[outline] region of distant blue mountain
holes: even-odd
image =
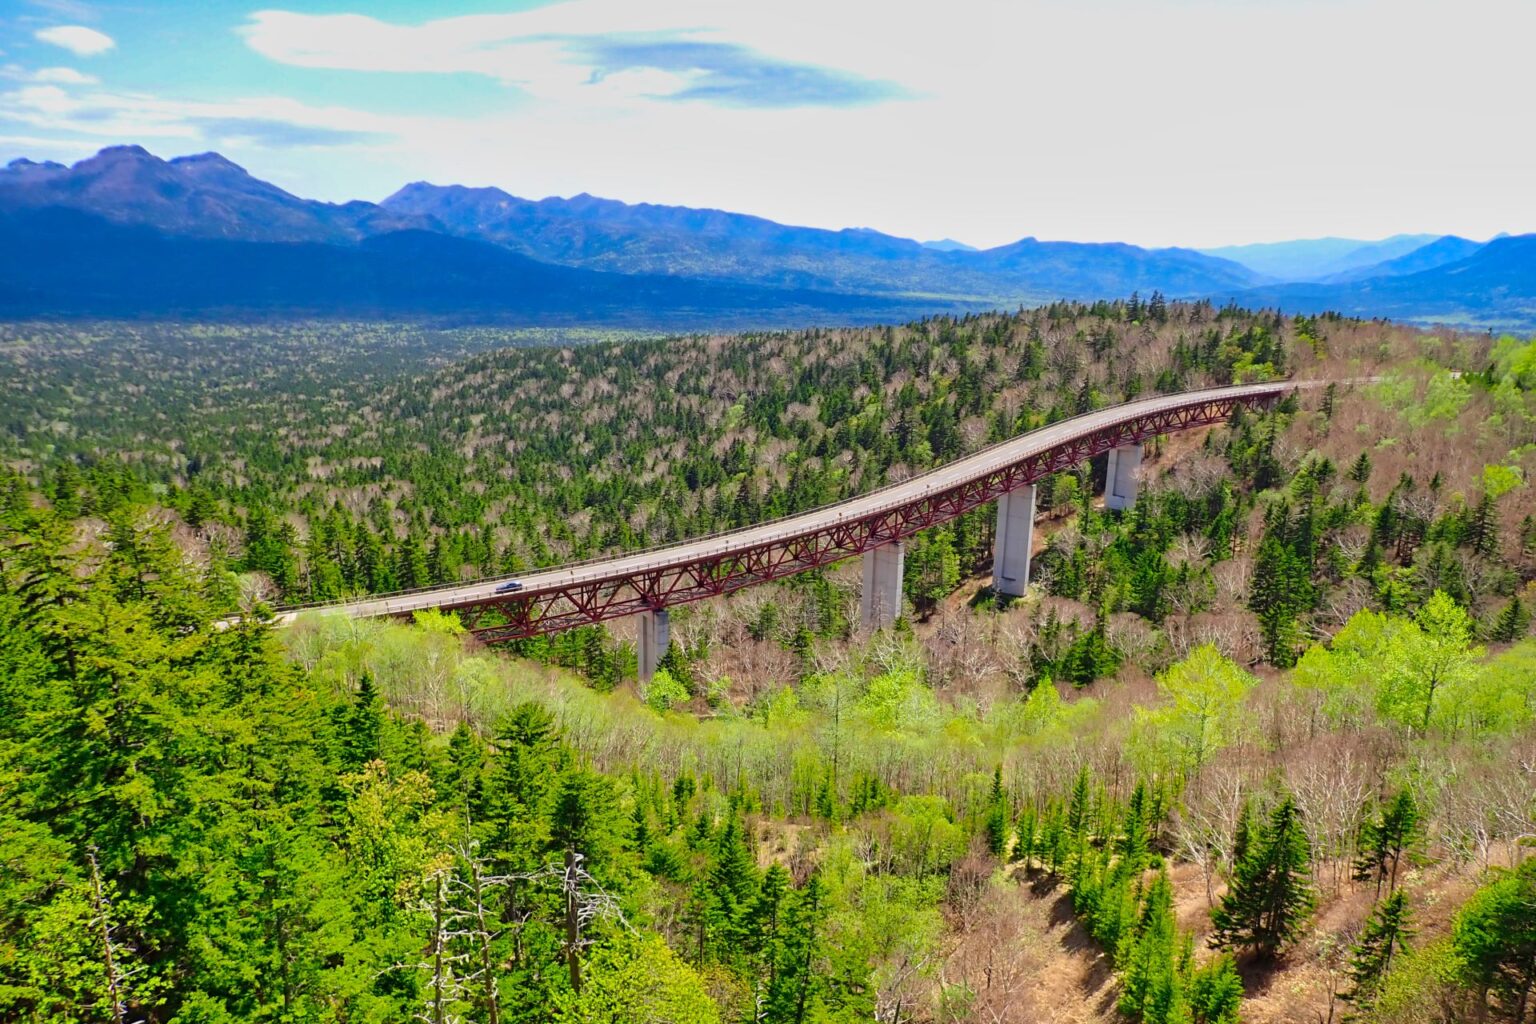
[[[650,275],[625,275],[548,265],[494,245],[418,229],[384,232],[348,246],[319,242],[257,242],[171,235],[146,225],[123,225],[83,211],[49,207],[0,213],[0,317],[133,317],[241,318],[297,316],[361,318],[429,317],[458,321],[509,321],[532,324],[599,324],[676,329],[884,321],[922,315],[923,309],[891,299]]]
[[[1204,254],[1234,261],[1264,276],[1284,281],[1318,280],[1377,264],[1404,255],[1433,241],[1439,236],[1405,234],[1374,242],[1354,239],[1331,237],[1199,249]]]
[[[586,195],[529,200],[495,189],[410,184],[382,203],[316,203],[262,181],[215,153],[164,161],[137,146],[112,147],[72,166],[19,160],[0,170],[0,316],[107,316],[386,315],[682,327],[796,324],[885,320],[1051,301],[1163,295],[1418,319],[1454,317],[1465,322],[1534,323],[1530,237],[1499,239],[1486,246],[1455,237],[1401,236],[1378,243],[1328,239],[1202,251],[1026,239],[982,251],[948,241],[924,243],[867,229],[822,230],[718,210],[626,203]],[[1279,269],[1310,283],[1277,284],[1263,275]]]
[[[1332,283],[1361,280],[1376,277],[1387,277],[1404,275],[1432,269],[1470,257],[1487,244],[1455,236],[1444,236],[1403,255],[1327,277],[1322,280]]]
[[[411,184],[382,203],[328,204],[300,198],[253,176],[215,153],[163,161],[137,146],[112,147],[71,167],[17,160],[0,172],[0,212],[12,237],[24,237],[42,221],[29,215],[66,210],[97,220],[60,222],[60,241],[106,245],[120,261],[83,260],[94,271],[100,309],[118,303],[148,313],[153,295],[168,308],[187,311],[216,298],[226,308],[272,308],[284,250],[211,250],[182,242],[217,240],[239,245],[311,245],[329,249],[286,250],[316,278],[333,282],[337,306],[442,311],[431,296],[453,294],[480,313],[496,306],[494,280],[508,280],[505,253],[527,258],[519,278],[560,269],[604,273],[587,281],[602,306],[623,290],[623,277],[648,278],[637,290],[657,299],[660,280],[689,283],[667,302],[688,300],[695,322],[749,312],[762,322],[777,322],[814,308],[849,317],[861,311],[926,313],[1161,291],[1171,298],[1252,286],[1261,280],[1241,266],[1186,250],[1026,240],[985,252],[937,249],[868,229],[826,230],[791,226],[724,211],[625,203],[586,195],[528,201],[497,190]],[[393,273],[371,240],[409,234],[424,246],[428,235],[479,245],[448,247],[458,277],[434,290],[435,265],[417,267],[418,283],[391,296],[376,288]],[[137,293],[114,286],[110,266],[135,280],[154,268],[131,266],[134,245],[149,258],[177,259],[196,249],[220,283],[186,281],[178,293],[169,282],[145,280]],[[17,268],[33,290],[11,288],[5,301],[14,312],[36,301],[57,312],[67,304],[68,259],[58,244],[48,245],[66,264]],[[246,269],[269,290],[242,296],[234,269],[214,274],[215,266]],[[504,313],[522,316],[533,296],[508,284]],[[296,293],[320,301],[313,288],[296,280]],[[145,230],[114,235],[103,224]],[[616,315],[577,307],[580,316]]]
[[[921,243],[924,248],[944,252],[974,252],[979,251],[977,247],[949,238],[926,241]]]
[[[110,147],[72,166],[17,160],[0,170],[0,213],[58,207],[90,213],[116,223],[152,227],[168,234],[247,241],[354,243],[370,235],[411,228],[430,228],[429,222],[399,215],[367,202],[332,204],[302,199],[257,178],[214,152],[162,161],[138,146]]]
[[[1498,237],[1464,258],[1416,272],[1380,275],[1358,280],[1274,285],[1236,293],[1230,299],[1248,307],[1278,307],[1287,311],[1306,312],[1335,311],[1363,317],[1385,317],[1423,323],[1439,323],[1517,330],[1536,328],[1536,234]]]
[[[630,273],[658,273],[727,279],[760,284],[924,297],[958,302],[1006,304],[1062,298],[1087,299],[1161,291],[1172,298],[1255,285],[1263,279],[1237,264],[1184,249],[1146,249],[1130,245],[1039,241],[1032,238],[988,250],[941,249],[867,229],[828,230],[784,225],[758,217],[715,210],[625,203],[588,196],[527,200],[498,189],[440,186],[419,182],[404,187],[380,205],[399,216],[430,220],[455,235],[492,242],[549,262]]]

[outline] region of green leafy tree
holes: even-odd
[[[1169,750],[1178,771],[1197,776],[1208,759],[1236,736],[1241,728],[1243,701],[1258,681],[1211,645],[1202,645],[1157,677],[1158,690],[1169,703],[1152,711],[1138,709],[1136,729],[1140,742]]]
[[[685,685],[681,682],[666,668],[659,668],[644,689],[644,700],[654,711],[665,712],[676,706],[686,703],[690,698],[690,694]]]
[[[1530,1018],[1536,982],[1536,858],[1527,858],[1517,871],[1501,873],[1476,892],[1456,916],[1453,932],[1454,949],[1461,959],[1466,979],[1509,1021],[1521,1024]]]
[[[1428,731],[1434,718],[1438,702],[1448,690],[1465,684],[1472,676],[1483,651],[1471,645],[1472,621],[1466,612],[1442,591],[1436,591],[1418,612],[1414,624],[1416,629],[1401,631],[1389,653],[1389,660],[1377,702],[1383,714],[1421,732]]]
[[[623,931],[594,951],[581,992],[561,999],[553,1019],[564,1024],[720,1024],[722,1017],[702,978],[656,935],[632,936]]]

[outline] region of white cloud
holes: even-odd
[[[0,94],[0,121],[97,140],[97,144],[165,140],[195,148],[232,142],[245,145],[317,147],[363,143],[371,139],[405,135],[421,129],[414,119],[389,118],[343,107],[310,105],[285,97],[252,97],[216,102],[173,100],[147,94],[114,92],[106,90],[74,91],[50,84],[31,84]]]
[[[31,71],[18,65],[7,65],[0,68],[0,78],[23,82],[41,84],[86,85],[98,84],[98,79],[68,67],[47,67]]]
[[[93,76],[84,74],[72,68],[59,66],[43,68],[32,73],[31,80],[35,82],[74,85],[91,85],[98,84],[98,79]]]
[[[399,177],[498,185],[527,196],[588,191],[623,199],[722,207],[829,227],[863,224],[917,237],[955,237],[977,244],[999,244],[1025,235],[1191,245],[1334,234],[1379,237],[1401,231],[1454,231],[1476,237],[1536,228],[1536,137],[1510,128],[1529,119],[1526,44],[1536,26],[1536,6],[1522,0],[1338,0],[1283,3],[1222,0],[954,0],[942,5],[869,0],[645,0],[571,0],[526,11],[396,25],[358,14],[322,15],[262,10],[242,30],[250,46],[274,60],[305,67],[483,75],[519,88],[519,101],[486,114],[403,124],[390,148]],[[590,52],[570,39],[692,41],[747,48],[779,60],[900,84],[908,100],[849,108],[741,109],[654,100],[693,85],[689,73],[650,68],[595,75]],[[339,165],[331,189],[358,188]]]
[[[37,31],[34,36],[40,40],[68,50],[79,56],[89,56],[98,55],[115,47],[115,41],[109,36],[97,30],[77,25],[67,25],[48,28]]]
[[[779,24],[733,6],[689,0],[634,3],[627,0],[573,0],[514,13],[452,17],[414,25],[395,25],[361,14],[316,15],[274,10],[256,11],[241,31],[251,48],[271,59],[295,66],[363,71],[480,74],[518,88],[538,99],[579,101],[599,105],[672,99],[697,99],[738,106],[803,106],[859,104],[896,96],[891,83],[866,74],[835,48],[807,46],[803,32],[763,34],[762,29]],[[784,12],[788,22],[804,16],[825,22],[823,14],[805,0],[782,0],[776,11],[797,3],[802,10]]]

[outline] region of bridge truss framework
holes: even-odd
[[[900,541],[928,527],[943,523],[1057,472],[1064,471],[1105,452],[1168,433],[1225,422],[1238,407],[1267,408],[1282,399],[1287,388],[1257,394],[1213,396],[1176,407],[1156,410],[1070,439],[953,486],[921,494],[900,505],[856,518],[840,519],[762,543],[646,569],[619,571],[609,576],[586,574],[577,582],[541,586],[537,591],[482,597],[436,606],[455,612],[478,639],[486,643],[504,642],[635,615],[660,612],[671,606],[729,594],[740,589],[839,562]]]

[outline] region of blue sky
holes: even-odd
[[[583,191],[622,199],[727,208],[822,227],[865,225],[922,239],[949,236],[984,246],[1034,236],[1197,246],[1333,234],[1375,238],[1405,230],[1470,234],[1536,230],[1536,141],[1527,129],[1535,85],[1525,66],[1536,6],[1523,0],[953,0],[941,4],[866,0],[621,0],[263,3],[228,0],[0,0],[0,156],[76,160],[107,144],[135,142],[164,157],[214,149],[293,192],[331,200],[378,199],[411,179],[495,186],[534,197]]]

